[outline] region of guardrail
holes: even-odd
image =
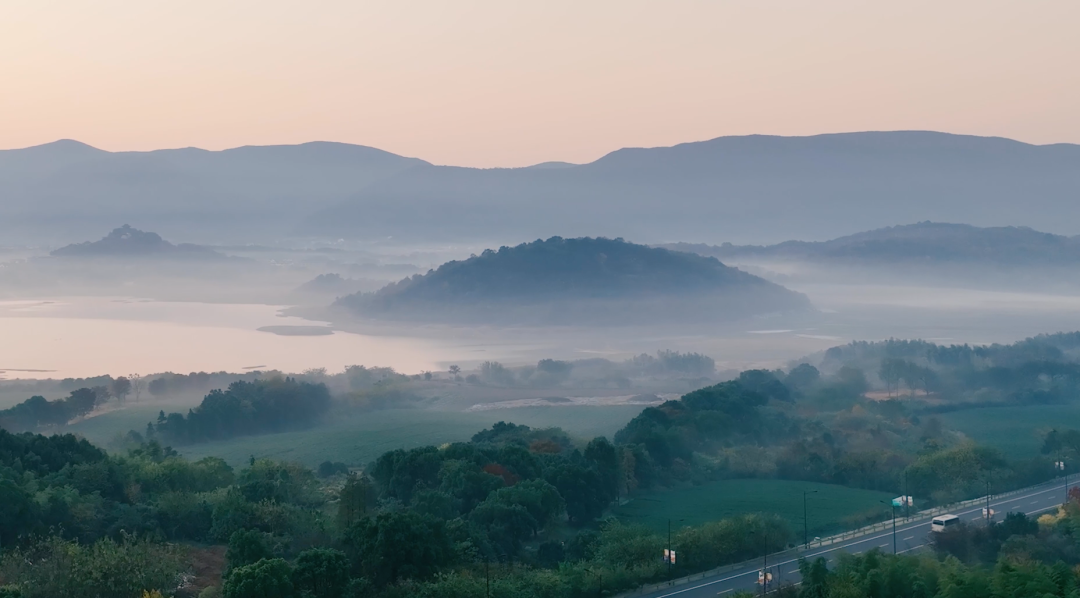
[[[797,558],[801,553],[879,532],[891,530],[893,524],[891,519],[812,541],[806,547],[797,547],[770,554],[768,560]],[[672,588],[753,566],[762,560],[760,556],[749,560],[722,566],[669,581],[646,585],[617,595],[618,598],[630,598],[668,588]],[[909,516],[895,518],[897,526],[924,521],[938,515],[971,507],[985,505],[987,496],[922,510]],[[1045,488],[1065,485],[1059,480],[1052,480],[1035,486],[989,495],[992,501]],[[1070,487],[1080,486],[1080,481],[1068,483]]]

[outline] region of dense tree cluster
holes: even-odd
[[[325,385],[297,381],[291,378],[269,378],[251,382],[235,381],[224,391],[218,390],[211,391],[199,406],[189,411],[186,417],[180,413],[160,414],[157,422],[148,427],[150,431],[170,443],[185,444],[245,435],[282,431],[310,425],[323,416],[331,406],[330,393]]]
[[[1050,335],[1041,335],[1007,345],[994,344],[985,346],[956,345],[944,346],[925,341],[889,340],[875,343],[857,342],[827,350],[821,365],[822,370],[833,371],[840,367],[856,367],[875,374],[880,384],[891,396],[906,390],[912,395],[935,395],[947,402],[926,409],[948,410],[974,407],[997,403],[1032,404],[1069,402],[1080,396],[1080,333],[1061,333]]]
[[[40,396],[35,396],[10,408],[0,411],[0,428],[12,431],[32,431],[49,426],[62,426],[75,419],[86,415],[100,404],[108,400],[110,394],[104,386],[93,388],[81,388],[71,392],[69,397],[51,402]]]

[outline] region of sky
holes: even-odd
[[[368,145],[441,164],[487,167],[521,166],[546,161],[588,162],[621,147],[661,146],[728,135],[758,134],[803,135],[845,131],[919,129],[1007,137],[1033,143],[1080,143],[1080,3],[1073,0],[977,0],[878,2],[835,0],[670,0],[647,2],[632,0],[506,0],[124,1],[0,0],[0,148],[18,148],[70,137],[113,152],[194,146],[209,149],[328,140]]]

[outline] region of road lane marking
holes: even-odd
[[[853,538],[849,544],[837,544],[828,548],[815,553],[801,555],[796,558],[785,561],[775,566],[780,566],[795,562],[802,558],[809,559],[818,557],[834,551],[841,550],[868,541],[888,536],[891,533],[886,533],[870,538],[860,537]],[[751,569],[747,571],[720,579],[711,581],[692,587],[685,588],[674,592],[654,597],[655,598],[666,598],[705,587],[757,573],[757,569]],[[912,523],[908,528],[900,528],[906,531],[929,526],[931,518],[923,521]],[[1028,494],[1025,498],[1029,498],[1050,492],[1060,492],[1061,488],[1055,487]],[[1058,508],[1058,504],[1028,512],[1029,515],[1052,509]],[[981,508],[977,508],[960,513],[960,516],[977,512],[981,512]],[[906,552],[924,547],[924,544],[898,552]],[[1004,502],[993,502],[993,506],[1001,506]],[[862,550],[853,554],[861,554]],[[1016,500],[1014,497],[1007,500]]]
[[[912,540],[915,536],[910,536],[905,538],[902,540],[907,541]]]

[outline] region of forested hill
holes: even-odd
[[[486,252],[465,260],[445,263],[436,270],[391,284],[370,295],[355,294],[339,300],[339,304],[369,314],[401,314],[474,313],[495,318],[526,307],[535,315],[537,306],[557,307],[559,319],[570,321],[594,318],[600,306],[617,307],[615,311],[607,309],[602,315],[609,319],[672,315],[695,316],[685,313],[672,314],[674,306],[709,299],[712,313],[706,317],[735,316],[809,308],[806,297],[710,258],[625,242],[621,239],[589,238],[566,239],[556,237]]]
[[[1040,232],[1026,227],[997,227],[983,228],[962,224],[923,222],[916,224],[888,227],[846,236],[823,242],[790,241],[766,246],[722,244],[715,245],[678,243],[661,246],[669,249],[691,252],[720,259],[753,258],[819,262],[858,263],[914,263],[930,265],[936,263],[982,263],[996,265],[1063,265],[1080,263],[1080,237],[1071,237]]]

